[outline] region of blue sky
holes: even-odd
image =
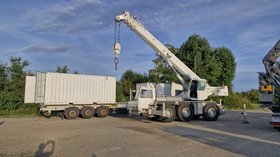
[[[123,24],[121,28],[121,39],[122,49],[118,71],[114,71],[113,54],[112,47],[114,40],[114,17],[126,10],[134,14],[145,26],[151,32],[163,43],[169,43],[178,48],[190,35],[195,33],[208,39],[209,43],[214,47],[224,46],[232,50],[237,62],[236,76],[234,82],[234,91],[245,91],[258,86],[257,71],[265,71],[261,60],[264,56],[280,38],[280,9],[279,11],[280,1],[274,0],[195,0],[151,0],[147,1],[139,0],[70,0],[0,0],[0,46],[1,62],[6,63],[10,56],[19,56],[30,61],[29,69],[33,71],[54,71],[58,65],[67,65],[71,70],[86,74],[105,75],[120,77],[124,71],[131,69],[139,73],[143,73],[154,67],[152,61],[155,57],[154,51]]]

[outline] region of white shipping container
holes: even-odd
[[[36,77],[34,76],[26,76],[25,87],[25,92],[24,103],[34,103],[35,101],[35,91],[36,81]]]
[[[108,104],[117,102],[115,97],[116,91],[116,79],[113,77],[88,75],[72,74],[54,73],[48,72],[46,73],[37,73],[36,80],[34,102],[37,103],[42,103],[46,105],[53,105],[76,104],[91,104],[95,103],[100,104]]]

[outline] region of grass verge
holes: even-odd
[[[35,117],[37,114],[39,109],[39,105],[37,104],[25,104],[23,105],[19,108],[16,110],[1,110],[0,112],[0,116],[1,118],[14,117]]]

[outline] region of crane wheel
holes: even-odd
[[[109,115],[109,108],[105,106],[101,106],[97,108],[96,113],[98,117],[103,118]]]
[[[208,103],[208,105],[207,103],[203,109],[203,118],[207,121],[215,121],[219,118],[220,114],[220,110],[219,109],[215,103]]]
[[[79,109],[76,107],[69,107],[65,109],[64,114],[65,118],[68,119],[76,119],[79,115]]]
[[[162,122],[170,122],[174,121],[174,120],[176,117],[176,112],[174,106],[172,105],[167,104],[166,106],[165,104],[165,111],[166,117],[160,116],[159,116],[158,120]],[[160,105],[159,110],[162,110],[163,108],[163,106],[161,106]]]
[[[94,111],[95,110],[91,107],[83,107],[85,108],[81,109],[81,114],[82,118],[88,119],[93,117]]]
[[[194,113],[193,108],[190,104],[186,103],[182,104],[180,104],[177,108],[177,116],[179,120],[184,121],[189,121],[193,119],[193,117]]]

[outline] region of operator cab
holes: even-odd
[[[203,99],[208,96],[205,95],[206,88],[206,84],[207,86],[206,80],[202,79],[200,80],[191,80],[189,92],[189,96],[191,100],[205,100]]]

